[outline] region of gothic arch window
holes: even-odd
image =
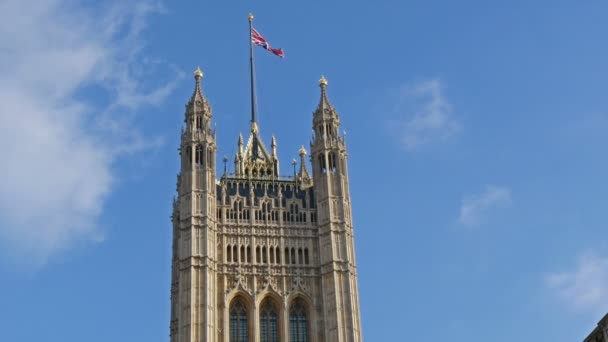
[[[258,245],[256,248],[256,263],[261,263],[261,259],[260,248]]]
[[[296,264],[296,257],[295,248],[291,248],[291,264]]]
[[[334,152],[332,152],[328,155],[329,159],[329,169],[333,172],[335,173],[337,170],[337,163],[336,156]]]
[[[201,166],[203,163],[203,149],[201,145],[199,144],[196,145],[195,154],[195,163],[197,166]]]
[[[275,262],[275,256],[274,247],[270,246],[272,247],[269,247],[269,256],[270,264],[274,264]]]
[[[236,298],[238,299],[233,300],[230,306],[230,342],[248,342],[248,315],[246,306],[241,298]]]
[[[318,157],[320,170],[322,173],[326,173],[327,171],[326,163],[324,154],[322,152]]]
[[[299,248],[298,251],[298,262],[299,264],[303,264],[304,262],[303,256],[303,252],[302,248]]]
[[[235,262],[238,262],[238,249],[236,245],[234,245],[233,248],[233,260],[231,261]]]
[[[288,264],[290,263],[290,252],[289,248],[285,248],[285,263]]]
[[[227,248],[227,260],[225,261],[230,262],[232,261],[231,253],[231,249],[232,249],[230,245],[228,245]]]
[[[301,299],[297,298],[292,304],[290,308],[290,315],[289,328],[290,342],[309,342],[308,334],[309,336],[308,319],[306,309]]]
[[[278,311],[275,306],[271,300],[265,300],[261,307],[260,314],[260,342],[279,342],[278,319]]]
[[[245,251],[245,246],[241,245],[240,251],[240,255],[241,263],[243,263],[247,260],[245,260],[246,256]]]

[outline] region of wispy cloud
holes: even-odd
[[[488,214],[488,212],[497,207],[503,207],[511,203],[511,191],[509,188],[492,185],[487,185],[482,193],[474,195],[465,196],[462,201],[460,211],[459,222],[464,225],[469,226],[479,225]]]
[[[443,87],[442,82],[438,79],[431,79],[411,85],[405,85],[399,90],[397,103],[394,109],[395,114],[397,118],[391,122],[391,126],[394,130],[405,150],[414,150],[422,146],[433,142],[446,140],[460,130],[460,125],[453,115],[452,110],[452,106],[443,93]]]
[[[141,34],[149,14],[162,11],[160,4],[154,1],[128,2],[104,2],[103,8],[86,9],[66,0],[29,1],[5,0],[0,3],[0,84],[0,153],[2,160],[0,171],[0,248],[3,257],[11,257],[36,266],[44,264],[48,257],[80,241],[100,241],[105,236],[96,222],[115,181],[112,165],[123,153],[135,153],[147,146],[150,139],[133,127],[133,118],[140,107],[160,103],[172,91],[176,80],[152,88],[141,82],[142,66],[137,57],[143,45]],[[94,86],[96,92],[104,92],[103,97],[85,96],[78,92]]]
[[[598,315],[605,313],[608,302],[608,257],[603,257],[591,252],[586,252],[579,258],[576,266],[570,270],[549,274],[545,279],[547,287],[558,297],[573,309],[585,311]]]

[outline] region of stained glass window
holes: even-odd
[[[308,342],[308,327],[306,310],[300,299],[296,299],[292,305],[290,311],[290,342]]]
[[[240,298],[236,298],[233,302],[230,308],[230,342],[248,342],[248,320],[247,309],[246,307]]]
[[[278,316],[277,312],[275,308],[270,301],[266,301],[262,306],[260,313],[260,342],[279,342],[278,331]]]

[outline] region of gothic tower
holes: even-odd
[[[173,206],[173,247],[170,333],[172,342],[249,342],[284,341],[301,342],[353,342],[362,340],[360,321],[353,230],[347,168],[347,155],[344,137],[339,135],[339,116],[327,98],[327,80],[320,79],[321,99],[313,115],[313,137],[310,144],[312,173],[307,169],[307,150],[302,146],[299,150],[300,162],[294,161],[292,175],[280,175],[276,138],[272,136],[270,150],[264,145],[256,117],[252,117],[249,137],[245,143],[242,134],[238,137],[233,172],[228,172],[225,157],[222,177],[216,178],[216,138],[211,126],[211,108],[201,89],[202,72],[198,69],[194,72],[195,90],[185,109],[185,126],[182,130],[180,149],[181,169],[177,179],[177,194]]]

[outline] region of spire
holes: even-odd
[[[301,189],[304,189],[309,187],[312,186],[312,178],[311,178],[308,170],[306,164],[306,158],[307,152],[303,145],[302,145],[298,152],[299,152],[300,160],[300,169],[297,178],[300,184]]]
[[[191,132],[198,132],[202,131],[210,135],[214,135],[211,125],[211,120],[212,114],[210,105],[203,94],[201,83],[202,83],[203,73],[199,66],[193,73],[195,81],[195,86],[191,97],[186,106],[185,115],[185,121],[187,125],[187,129]]]
[[[274,135],[273,134],[271,141],[271,146],[272,154],[275,158],[277,155],[277,148],[276,139]]]
[[[337,115],[334,108],[331,104],[328,98],[327,93],[327,88],[328,82],[325,76],[321,76],[321,78],[319,81],[319,85],[321,89],[321,94],[319,103],[315,114],[320,113],[329,115],[333,114]]]
[[[195,88],[193,93],[189,102],[189,104],[196,102],[196,101],[205,102],[205,99],[202,93],[201,82],[201,81],[203,77],[203,73],[199,66],[193,73],[195,80]]]
[[[242,153],[243,151],[243,137],[241,133],[239,133],[238,143],[237,141],[239,151],[238,152]]]

